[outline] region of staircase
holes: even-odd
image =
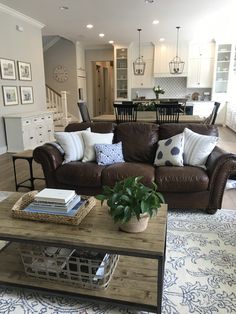
[[[47,85],[46,86],[46,93],[47,105],[47,109],[54,112],[54,123],[55,129],[60,128],[64,129],[66,125],[68,125],[72,120],[72,116],[68,113],[67,106],[67,94],[69,94],[65,91],[61,91],[61,93],[59,93]]]

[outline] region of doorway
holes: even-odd
[[[105,114],[113,114],[114,110],[113,111],[114,91],[114,74],[113,61],[93,61],[93,97],[94,101],[93,106],[93,110],[94,116]]]

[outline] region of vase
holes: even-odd
[[[143,231],[147,228],[149,219],[150,218],[148,214],[142,214],[141,213],[139,221],[136,217],[136,216],[131,218],[127,223],[120,224],[119,227],[120,230],[131,233],[138,233]]]
[[[157,99],[159,99],[159,93],[155,92],[156,98]]]

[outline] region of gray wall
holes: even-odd
[[[68,98],[68,111],[74,115],[78,117],[77,96],[77,87],[76,64],[76,51],[75,44],[70,41],[63,38],[59,38],[61,39],[55,43],[55,44],[44,53],[45,78],[47,85],[59,93],[62,91],[66,91],[69,93]],[[53,74],[54,70],[58,65],[62,65],[66,68],[69,75],[67,80],[64,82],[58,82],[53,78]]]
[[[93,92],[90,91],[93,91],[93,76],[92,65],[92,61],[113,61],[114,59],[114,52],[113,47],[109,49],[86,50],[85,53],[85,58],[87,77],[87,102],[90,114],[93,116]]]
[[[0,78],[0,154],[6,152],[6,142],[3,119],[4,115],[23,112],[46,110],[45,82],[44,77],[43,55],[42,44],[42,37],[40,28],[17,17],[1,11],[1,6],[0,8],[0,58],[11,59],[15,61],[23,61],[31,63],[32,81],[22,81],[18,80],[18,74],[16,80],[4,80]],[[4,106],[2,91],[2,86],[9,86],[17,86],[18,92],[19,104],[12,106]],[[24,105],[20,104],[19,90],[19,86],[32,86],[34,95],[34,104]],[[23,32],[16,31],[16,25],[19,25],[23,27]]]

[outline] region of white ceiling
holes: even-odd
[[[164,37],[168,41],[176,41],[176,26],[181,26],[180,33],[180,40],[209,40],[214,39],[222,41],[236,40],[236,0],[156,0],[152,3],[147,3],[143,0],[0,0],[1,3],[35,19],[46,25],[43,31],[43,35],[58,35],[74,41],[79,41],[86,46],[107,44],[109,40],[113,40],[118,44],[127,44],[134,41],[138,42],[138,35],[137,28],[142,28],[141,37],[141,42],[158,42],[160,37]],[[93,24],[94,28],[89,30],[85,27],[89,23]],[[59,6],[68,6],[69,10],[60,10]],[[158,25],[152,25],[154,19],[160,20]],[[99,38],[97,34],[102,33],[106,34],[104,38]]]

